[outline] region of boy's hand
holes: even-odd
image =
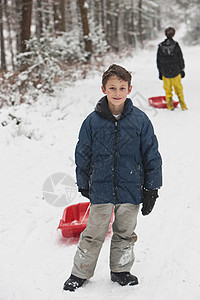
[[[81,196],[85,197],[89,199],[89,190],[80,189],[79,187],[78,191],[83,195]]]
[[[158,190],[144,190],[143,193],[143,201],[142,208],[141,210],[143,215],[148,215],[152,210],[155,204],[156,200],[157,197],[158,199]]]

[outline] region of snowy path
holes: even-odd
[[[132,272],[139,277],[140,285],[133,287],[121,287],[110,281],[108,262],[110,238],[107,238],[102,249],[95,274],[86,286],[75,293],[62,292],[62,285],[70,273],[76,244],[62,238],[60,232],[56,230],[64,208],[55,208],[42,199],[42,186],[45,179],[54,172],[67,172],[70,176],[74,176],[73,154],[79,128],[84,118],[92,109],[102,94],[100,89],[101,77],[96,75],[92,78],[77,82],[75,86],[66,89],[58,95],[56,100],[46,99],[37,103],[33,107],[23,106],[16,111],[2,110],[0,114],[1,121],[11,111],[23,119],[21,130],[25,133],[16,135],[16,129],[13,124],[0,128],[0,140],[1,144],[0,157],[0,181],[1,185],[0,192],[1,203],[0,220],[0,256],[1,260],[0,277],[0,300],[28,300],[102,299],[168,300],[200,300],[200,248],[198,239],[200,228],[199,218],[200,204],[199,184],[200,148],[200,124],[199,117],[200,103],[198,95],[198,64],[200,47],[182,47],[186,64],[186,77],[183,81],[184,92],[189,111],[183,112],[178,108],[173,112],[151,109],[145,100],[150,96],[163,95],[162,82],[158,80],[155,62],[156,45],[142,51],[138,51],[133,58],[116,62],[133,71],[133,91],[131,96],[136,105],[144,110],[152,120],[159,141],[163,162],[164,184],[153,213],[146,217],[139,215],[137,230],[138,238],[135,249],[136,259]],[[74,202],[85,201],[77,193]],[[27,132],[35,137],[31,140],[26,137]]]

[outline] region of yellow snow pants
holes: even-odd
[[[172,91],[172,86],[179,100],[182,110],[186,110],[187,108],[184,100],[183,89],[181,82],[181,74],[179,74],[179,75],[173,78],[167,78],[163,76],[162,77],[163,83],[163,87],[165,90],[166,94],[167,108],[170,110],[174,109],[174,107],[172,99],[173,96]]]

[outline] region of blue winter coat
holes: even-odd
[[[161,157],[158,151],[158,143],[151,123],[146,114],[134,106],[131,99],[127,98],[125,102],[124,110],[119,121],[110,112],[108,104],[106,95],[97,104],[95,110],[85,119],[80,130],[79,137],[75,152],[76,172],[77,184],[80,189],[89,190],[90,202],[94,204],[109,203],[129,203],[138,204],[142,202],[142,193],[143,187],[150,190],[160,188],[162,184]]]

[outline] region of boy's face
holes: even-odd
[[[108,104],[116,107],[117,106],[123,106],[128,94],[131,92],[132,88],[132,86],[131,85],[128,89],[128,82],[124,81],[119,78],[115,76],[109,78],[104,89],[102,85],[102,90],[104,94],[107,94]]]

